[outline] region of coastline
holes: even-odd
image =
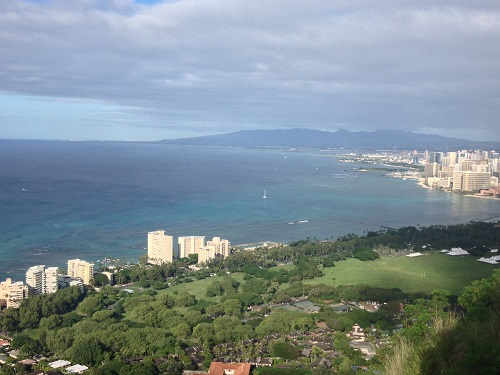
[[[461,194],[462,196],[467,197],[479,198],[500,201],[500,197],[491,196],[474,194]],[[441,189],[435,189],[429,186],[425,183],[425,178],[419,178],[417,184],[419,186],[426,189],[439,190]],[[442,191],[450,193],[456,193],[456,192],[448,190],[440,190]]]

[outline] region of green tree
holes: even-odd
[[[0,316],[0,331],[8,333],[14,333],[20,329],[20,317],[19,310],[11,307],[5,309]]]
[[[109,279],[105,274],[99,273],[98,273],[94,275],[94,285],[98,286],[96,287],[100,287],[111,284],[110,283]]]
[[[242,310],[242,305],[240,301],[236,299],[228,299],[223,303],[224,309],[224,313],[227,315],[237,316],[241,314]]]
[[[0,369],[0,374],[5,375],[15,375],[16,373],[16,372],[15,368],[10,366],[11,365],[3,365]]]
[[[194,327],[193,332],[193,337],[197,338],[200,344],[209,346],[214,340],[214,335],[215,333],[213,325],[210,323],[201,323]]]
[[[94,296],[89,296],[84,299],[78,306],[77,310],[82,313],[89,315],[91,315],[100,310],[104,307],[103,306],[101,299],[96,295],[92,295]]]
[[[232,295],[237,293],[239,285],[239,282],[228,276],[225,276],[221,281],[220,283],[225,295]]]
[[[101,363],[104,358],[104,350],[101,343],[95,338],[80,338],[76,340],[68,351],[69,358],[71,358],[73,362],[82,364],[90,366],[94,366]]]
[[[225,292],[224,291],[222,287],[221,284],[218,280],[214,280],[207,288],[206,292],[206,296],[208,297],[212,297],[221,295]]]
[[[49,351],[53,352],[57,356],[63,356],[65,352],[72,344],[74,340],[74,331],[70,328],[65,327],[55,331],[47,331],[46,343],[48,347]]]
[[[121,367],[122,368],[125,364],[122,362],[117,360],[114,360],[106,362],[101,366],[99,367],[98,371],[99,375],[119,375]]]
[[[268,284],[269,283],[261,279],[253,278],[249,280],[248,279],[244,285],[243,283],[242,290],[245,292],[250,292],[254,293],[263,294],[267,292]]]
[[[278,341],[274,343],[272,347],[271,352],[274,357],[278,357],[282,358],[286,360],[293,360],[297,359],[300,355],[300,352],[298,348],[291,344],[285,341]]]
[[[52,316],[42,318],[40,321],[39,326],[42,330],[48,330],[53,329],[61,325],[62,321],[62,318],[58,315],[50,315]]]
[[[172,330],[173,333],[176,338],[181,339],[187,339],[191,334],[191,328],[189,324],[183,322],[176,325]]]
[[[138,363],[136,364],[132,364],[123,366],[120,370],[119,375],[157,375],[158,373],[158,369],[152,364],[142,363]]]
[[[187,292],[181,292],[176,298],[176,305],[178,306],[187,307],[196,305],[197,301],[194,295],[191,294]]]

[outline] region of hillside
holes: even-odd
[[[500,149],[498,142],[482,142],[451,138],[434,135],[392,130],[379,130],[371,132],[352,132],[345,130],[339,130],[335,132],[324,131],[302,128],[293,129],[257,130],[246,130],[229,133],[207,136],[169,140],[164,140],[160,143],[192,145],[217,146],[248,147],[287,147],[328,148],[404,149],[454,150],[461,149],[471,149],[476,148],[488,150],[493,149]]]

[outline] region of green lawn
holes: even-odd
[[[304,282],[312,284],[324,283],[331,285],[353,285],[362,283],[385,288],[399,288],[406,292],[414,292],[418,291],[429,292],[435,289],[445,289],[455,294],[459,294],[463,288],[475,280],[489,277],[497,266],[478,262],[474,256],[453,257],[438,253],[426,253],[420,257],[410,258],[405,256],[393,257],[385,257],[379,260],[362,262],[356,259],[349,259],[336,263],[336,267],[323,269],[325,276]],[[220,297],[205,297],[207,286],[216,280],[222,280],[217,276],[181,284],[159,291],[159,293],[170,293],[186,291],[196,296],[197,299],[205,299],[211,301],[218,302]],[[244,273],[233,273],[228,275],[243,284]],[[287,270],[293,265],[286,265]],[[289,286],[285,283],[283,289]]]
[[[336,263],[335,267],[323,269],[325,276],[306,281],[311,284],[323,283],[331,285],[353,285],[362,283],[385,288],[399,288],[406,292],[413,292],[418,291],[429,292],[435,289],[445,289],[454,294],[459,294],[463,288],[475,280],[489,277],[497,266],[479,262],[472,256],[450,256],[440,253],[427,253],[422,256],[412,258],[404,256],[396,257],[384,257],[378,260],[362,262],[356,259],[350,259]]]
[[[158,291],[159,294],[166,293],[172,294],[176,291],[180,293],[184,291],[188,292],[194,295],[198,299],[203,299],[216,302],[220,301],[220,296],[214,297],[208,297],[205,295],[207,288],[213,281],[217,280],[220,281],[223,277],[215,276],[200,280],[194,280],[193,282],[180,284]],[[243,278],[245,274],[240,272],[228,274],[232,278],[243,284],[244,282]]]

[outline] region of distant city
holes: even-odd
[[[360,155],[354,154],[345,155],[341,161],[346,161],[385,164],[394,166],[408,167],[412,166],[416,169],[410,168],[404,171],[390,172],[393,177],[414,178],[421,179],[423,185],[433,188],[485,197],[500,197],[499,181],[500,173],[500,153],[495,151],[484,151],[480,150],[470,151],[465,150],[448,152],[430,152],[426,150],[422,154],[415,150],[401,153],[390,151],[364,154]]]

